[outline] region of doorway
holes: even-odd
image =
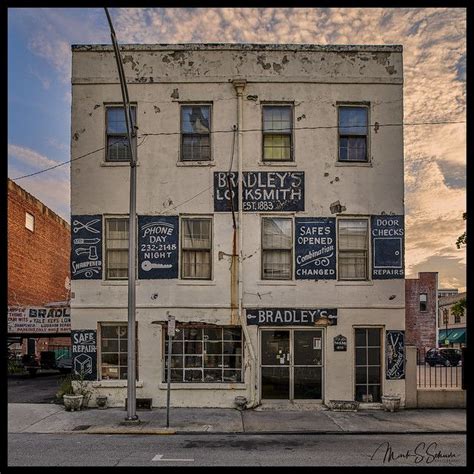
[[[266,329],[261,331],[260,377],[261,383],[261,398],[268,400],[275,399],[298,400],[322,400],[323,374],[323,330],[305,329]]]

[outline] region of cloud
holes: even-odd
[[[60,162],[51,159],[31,149],[26,147],[13,144],[8,144],[8,154],[9,158],[13,158],[23,165],[39,170],[51,167],[59,164]],[[64,165],[63,167],[59,167],[58,170],[64,171],[68,171],[68,166]],[[10,159],[9,162],[10,165]]]

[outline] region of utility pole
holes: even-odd
[[[129,422],[139,422],[139,418],[136,414],[136,361],[135,354],[136,342],[135,319],[135,308],[136,304],[135,297],[136,288],[135,281],[135,249],[136,245],[135,240],[136,218],[136,153],[133,143],[133,139],[136,135],[135,126],[131,110],[127,86],[121,57],[113,25],[107,8],[104,8],[109,24],[111,32],[111,37],[116,59],[122,94],[130,155],[130,195],[129,218],[129,238],[128,261],[128,341],[127,364],[127,417],[124,419]]]

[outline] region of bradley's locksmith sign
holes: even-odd
[[[301,309],[279,308],[259,308],[255,309],[246,309],[247,325],[271,326],[275,325],[279,326],[294,325],[308,326],[317,325],[337,325],[337,308],[327,309]]]
[[[8,334],[36,334],[40,335],[45,334],[67,334],[71,332],[71,328],[70,307],[24,307],[20,308],[8,307]]]

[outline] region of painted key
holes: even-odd
[[[151,262],[147,260],[145,260],[142,264],[141,266],[144,271],[149,271],[156,268],[170,268],[173,266],[170,264],[156,264]]]

